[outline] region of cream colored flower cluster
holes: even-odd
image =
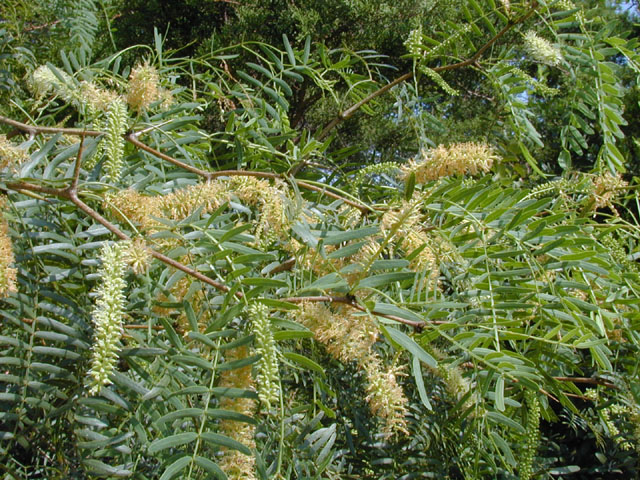
[[[8,235],[8,225],[6,221],[0,218],[0,297],[6,297],[9,293],[17,291],[16,284],[17,270],[11,266],[15,260],[12,248],[11,238]],[[7,201],[6,196],[0,196],[0,212],[3,212]]]
[[[41,98],[52,91],[60,98],[67,102],[78,99],[79,92],[75,87],[75,83],[71,76],[61,70],[57,70],[57,75],[46,65],[39,66],[32,74],[29,87],[37,99]]]
[[[256,479],[255,470],[255,457],[246,455],[236,450],[224,449],[222,457],[218,463],[221,468],[230,480],[252,480]],[[254,438],[255,428],[252,424],[230,420],[221,420],[219,427],[220,433],[241,443],[250,449],[256,448]],[[250,365],[238,369],[223,371],[218,386],[229,388],[253,389],[253,382]],[[257,406],[254,400],[247,398],[236,398],[222,397],[219,408],[249,416],[253,415]],[[226,360],[231,361],[241,360],[248,357],[248,350],[246,346],[242,346],[227,351]]]
[[[128,243],[127,262],[135,274],[141,274],[146,272],[149,268],[152,258],[151,251],[143,237],[137,237]]]
[[[92,116],[97,113],[107,111],[113,102],[120,100],[121,98],[116,92],[101,87],[93,82],[87,81],[80,82],[78,95],[82,102],[88,106],[90,110],[89,114]]]
[[[411,30],[407,39],[404,44],[408,51],[412,55],[418,56],[423,53],[422,40],[422,27],[415,29]]]
[[[436,282],[439,276],[438,262],[434,253],[435,249],[434,239],[421,227],[420,222],[419,200],[412,202],[404,202],[398,209],[391,209],[384,214],[381,221],[381,229],[383,233],[387,234],[395,230],[395,244],[399,246],[408,254],[419,248],[423,249],[411,260],[410,267],[416,271],[425,273],[425,278],[429,281]]]
[[[212,212],[228,201],[236,199],[250,206],[258,206],[261,212],[261,216],[255,232],[257,242],[264,235],[269,239],[288,239],[288,229],[289,223],[284,212],[286,204],[287,192],[284,184],[271,185],[268,181],[251,177],[233,177],[229,179],[218,179],[177,190],[169,194],[157,196],[145,196],[131,189],[120,192],[116,195],[107,198],[106,206],[117,218],[137,224],[146,230],[155,231],[162,225],[156,218],[166,218],[174,220],[181,220],[188,217],[198,208],[202,207],[202,213]]]
[[[538,36],[536,32],[530,31],[525,34],[524,40],[525,48],[534,60],[552,66],[557,66],[562,62],[563,58],[559,49],[553,45],[547,40]]]
[[[407,399],[397,380],[398,376],[402,375],[401,368],[394,366],[385,368],[380,358],[376,355],[371,355],[364,366],[368,380],[366,400],[373,415],[384,421],[383,433],[387,438],[399,433],[408,434],[406,418],[407,412]]]
[[[621,174],[613,174],[607,171],[594,178],[593,183],[594,187],[593,194],[594,203],[596,208],[609,207],[613,209],[613,200],[617,197],[619,193],[625,190],[628,186],[628,182],[622,179]]]
[[[403,169],[403,178],[408,178],[411,174],[415,174],[416,184],[422,184],[444,177],[459,174],[469,174],[473,175],[490,170],[494,162],[498,161],[499,157],[491,147],[483,143],[467,142],[448,146],[440,145],[435,148],[421,151],[421,158],[412,160]]]
[[[14,170],[21,164],[29,159],[27,152],[10,142],[5,135],[0,134],[0,170],[4,169],[8,167]]]
[[[160,78],[156,68],[146,62],[137,66],[132,70],[129,79],[126,98],[128,103],[133,110],[140,111],[148,110],[152,103],[161,101],[161,107],[168,107],[172,102],[171,92],[165,89],[160,86]]]
[[[367,398],[372,414],[376,416],[384,423],[383,432],[387,437],[400,433],[407,433],[407,425],[405,417],[407,413],[407,399],[397,381],[399,369],[386,367],[380,358],[373,350],[373,346],[376,341],[378,333],[377,327],[368,316],[356,316],[341,307],[334,311],[319,303],[304,303],[299,310],[293,312],[294,319],[311,330],[316,340],[323,344],[332,356],[344,362],[355,362],[365,372],[367,379]]]

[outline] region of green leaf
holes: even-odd
[[[204,410],[200,408],[185,408],[167,413],[155,421],[154,424],[159,425],[166,423],[171,423],[178,419],[189,418],[193,418],[200,417],[204,415]]]
[[[255,277],[250,278],[246,278],[242,279],[241,283],[251,286],[260,286],[277,288],[288,287],[288,283],[285,281],[269,278]]]
[[[198,332],[199,328],[198,321],[195,314],[190,302],[184,300],[183,304],[183,308],[187,317],[190,327],[192,332]]]
[[[371,288],[377,288],[385,286],[395,282],[400,282],[416,278],[416,274],[412,272],[396,272],[390,273],[380,274],[368,277],[359,282],[356,289]]]
[[[522,142],[518,142],[521,152],[527,162],[531,167],[534,171],[536,173],[542,177],[547,177],[540,169],[536,161],[531,154],[527,148]]]
[[[495,391],[495,404],[497,409],[501,412],[505,410],[504,387],[504,378],[501,374],[496,380]]]
[[[223,363],[218,365],[217,370],[222,371],[226,371],[233,370],[245,367],[251,365],[255,363],[260,359],[261,355],[254,355],[248,357]]]
[[[285,48],[286,51],[291,65],[296,66],[296,61],[294,53],[289,42],[288,38],[286,34],[283,34],[282,37]]]
[[[349,230],[342,232],[324,232],[321,237],[325,245],[336,245],[353,240],[357,240],[377,234],[379,231],[379,226],[372,226]]]
[[[300,290],[299,292],[303,292],[307,291],[316,290],[325,291],[330,290],[334,290],[348,287],[347,283],[339,274],[334,272],[326,275],[320,278],[314,282]]]
[[[191,463],[191,456],[186,455],[179,458],[167,467],[160,478],[160,480],[169,480],[173,478],[177,475],[186,467]]]
[[[124,478],[129,476],[133,474],[133,472],[123,467],[125,466],[114,466],[108,465],[101,461],[96,459],[86,459],[82,461],[85,466],[89,472],[103,476],[120,477]]]
[[[390,326],[385,326],[382,330],[387,332],[389,337],[395,342],[407,350],[413,355],[428,366],[433,369],[437,368],[437,361],[411,338],[404,333]]]
[[[324,368],[312,360],[302,355],[296,353],[290,352],[286,352],[282,355],[287,359],[290,360],[302,366],[303,367],[321,374],[321,375],[325,376]]]
[[[172,355],[170,358],[175,362],[183,365],[190,366],[194,366],[206,370],[213,370],[214,368],[213,364],[208,360],[204,358],[191,354],[193,355]]]
[[[413,374],[421,401],[428,411],[433,411],[433,408],[429,400],[425,387],[420,362],[417,356],[413,356],[412,363],[412,370]]]
[[[210,432],[203,432],[200,437],[205,441],[214,445],[221,446],[237,450],[246,455],[251,455],[251,451],[246,446],[239,442],[224,435],[219,434]]]
[[[412,198],[415,188],[416,183],[416,179],[415,172],[411,172],[411,173],[406,181],[405,186],[405,200],[408,201]]]
[[[243,224],[229,230],[222,235],[219,240],[220,243],[225,242],[241,234],[246,231],[254,227],[251,223],[246,223],[248,224]]]
[[[170,448],[174,448],[178,446],[193,442],[198,438],[198,434],[194,432],[185,432],[158,439],[152,442],[150,446],[148,447],[148,451],[150,454],[154,454],[162,450]]]
[[[491,419],[491,420],[515,430],[520,433],[525,433],[525,429],[518,423],[512,419],[498,412],[487,412],[487,417]]]
[[[313,332],[306,330],[287,330],[285,331],[279,331],[275,332],[273,336],[276,341],[288,340],[304,338],[311,338],[314,336]]]
[[[421,316],[409,310],[390,304],[377,302],[374,307],[373,312],[379,314],[396,316],[404,319],[416,322],[423,322],[424,320]]]
[[[255,425],[257,421],[251,417],[234,411],[222,409],[210,409],[207,411],[207,415],[213,418],[223,420],[228,420],[247,423]]]
[[[222,471],[218,465],[209,459],[201,456],[195,456],[194,460],[195,464],[202,468],[210,474],[221,480],[226,480],[227,478],[226,474]]]

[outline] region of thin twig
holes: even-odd
[[[409,72],[404,74],[387,84],[338,114],[315,138],[321,140],[325,138],[334,127],[353,116],[360,108],[397,85],[413,78],[413,72]],[[535,14],[538,6],[536,1],[534,1],[531,10],[517,19],[511,21],[481,47],[468,59],[452,64],[435,67],[431,69],[436,72],[441,72],[465,67],[476,63],[487,50],[513,27],[525,21]]]
[[[124,139],[136,147],[172,164],[183,169],[209,180],[223,176],[247,176],[261,178],[287,180],[284,176],[275,173],[254,171],[234,170],[226,170],[211,172],[203,170],[187,164],[148,145],[138,139],[138,135],[142,132],[132,132],[124,135]],[[10,125],[31,135],[35,135],[41,133],[61,133],[69,135],[86,136],[97,137],[105,134],[104,132],[72,128],[46,127],[40,127],[28,125],[0,115],[0,122]],[[363,212],[370,212],[375,210],[373,208],[361,203],[355,202],[329,190],[298,180],[294,179],[298,186],[305,189],[322,193],[334,199],[338,199],[351,206],[358,209]]]
[[[40,186],[24,182],[13,182],[5,185],[12,190],[29,190],[56,196],[70,200],[73,204],[87,215],[102,225],[119,238],[126,241],[131,238],[116,226],[86,204],[77,196],[77,191],[70,189],[58,189]],[[221,291],[226,292],[230,290],[227,286],[208,277],[199,272],[156,251],[151,248],[151,255],[162,262],[175,268]],[[241,292],[236,292],[235,296],[239,298],[243,296]]]
[[[151,154],[185,170],[206,178],[209,178],[210,172],[205,171],[193,166],[187,164],[155,149],[149,146],[138,139],[136,133],[130,133],[125,135],[125,140],[142,150],[146,151]]]
[[[294,258],[290,258],[282,263],[271,270],[270,269],[269,274],[274,274],[286,271],[289,271],[294,267],[296,263],[296,259]]]
[[[558,377],[553,377],[556,381],[565,382],[587,384],[605,386],[605,387],[617,389],[618,387],[613,383],[604,379],[588,377],[566,377],[556,376]]]
[[[0,122],[10,125],[31,135],[46,133],[59,133],[71,135],[97,137],[105,134],[104,132],[74,128],[50,127],[32,126],[0,115]]]
[[[56,20],[54,21],[43,24],[23,28],[23,33],[48,28],[55,25],[59,24],[62,20]]]

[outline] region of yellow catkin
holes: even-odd
[[[148,271],[152,259],[151,250],[147,245],[143,237],[137,237],[129,243],[128,258],[128,262],[135,274],[142,274]]]
[[[7,139],[6,135],[0,135],[0,170],[7,168],[9,168],[14,171],[24,162],[29,159],[29,155],[23,150],[19,148]]]
[[[153,231],[162,225],[154,217],[162,217],[162,212],[155,197],[143,195],[132,189],[121,190],[117,195],[110,195],[105,200],[105,207],[112,212],[115,217],[123,221],[129,221],[139,226],[143,229]]]
[[[212,212],[226,202],[234,200],[259,209],[261,216],[255,231],[257,240],[274,241],[289,242],[288,228],[290,223],[285,213],[288,193],[284,184],[271,185],[268,181],[251,177],[234,177],[224,180],[218,179],[183,188],[165,195],[151,196],[143,195],[131,189],[120,192],[116,195],[108,197],[106,206],[118,218],[124,221],[130,221],[144,229],[152,232],[158,230],[162,224],[153,217],[182,220],[201,208],[203,214]]]
[[[230,480],[255,480],[255,458],[244,454],[236,450],[224,449],[222,457],[218,462],[220,467]],[[241,443],[250,449],[255,449],[254,435],[255,427],[248,423],[229,420],[221,420],[219,427],[219,432]],[[237,369],[221,372],[221,378],[218,386],[230,388],[253,389],[253,381],[251,373],[251,365]],[[253,415],[257,406],[253,399],[243,398],[235,398],[221,397],[220,408],[249,416]],[[248,350],[246,346],[242,346],[226,351],[226,361],[240,360],[248,357]]]
[[[355,362],[365,372],[367,379],[367,401],[373,414],[383,422],[382,434],[386,437],[401,433],[407,433],[407,425],[405,417],[407,413],[407,399],[397,381],[400,370],[395,367],[386,367],[380,358],[372,349],[378,335],[378,328],[368,316],[352,314],[342,307],[334,311],[319,303],[305,303],[294,314],[294,318],[313,332],[316,340],[323,344],[331,355],[344,362]]]
[[[5,297],[12,292],[17,291],[16,284],[17,270],[11,266],[15,260],[12,248],[11,240],[8,234],[8,224],[4,219],[0,217],[0,297]],[[0,213],[4,212],[7,200],[5,196],[0,196]]]
[[[466,174],[475,175],[482,172],[488,172],[499,157],[490,146],[482,143],[468,142],[448,146],[440,145],[435,148],[422,151],[419,158],[414,159],[402,168],[404,178],[408,178],[411,174],[415,175],[416,184],[423,184],[444,177],[458,174],[462,175]]]
[[[561,63],[563,59],[562,55],[559,49],[554,46],[547,40],[538,36],[536,32],[530,31],[525,34],[524,41],[525,47],[527,51],[531,56],[536,61],[550,65],[555,66]]]
[[[41,65],[32,74],[29,82],[29,86],[36,99],[41,99],[52,90],[58,97],[67,102],[78,100],[79,92],[75,87],[75,83],[72,77],[61,70],[57,70],[57,76],[47,65]]]
[[[104,246],[101,251],[102,266],[100,270],[101,280],[96,290],[97,297],[92,314],[92,318],[94,326],[94,341],[91,349],[92,357],[88,386],[90,394],[100,393],[102,387],[111,383],[110,375],[115,371],[120,347],[120,341],[123,331],[123,320],[126,304],[126,299],[124,294],[127,284],[124,278],[127,269],[126,260],[128,244],[122,243]]]
[[[609,207],[614,210],[613,202],[618,195],[628,187],[628,182],[622,179],[621,174],[613,174],[608,171],[593,178],[593,189],[592,196],[594,204],[596,208]]]
[[[320,303],[303,304],[294,314],[297,321],[311,330],[318,341],[324,345],[332,356],[344,362],[355,361],[359,363],[363,363],[377,339],[378,329],[368,316],[353,317],[344,309],[340,308],[335,312]]]
[[[373,415],[383,420],[384,426],[382,432],[385,437],[390,437],[399,433],[408,434],[406,416],[408,411],[406,406],[408,402],[402,389],[397,382],[397,377],[402,373],[399,367],[384,367],[379,356],[372,352],[367,359],[364,366],[368,382],[366,399]]]
[[[254,343],[255,351],[260,357],[256,365],[256,378],[258,385],[258,394],[262,405],[267,411],[277,404],[281,396],[280,384],[278,352],[269,316],[269,311],[267,307],[261,304],[254,304],[249,307],[249,315],[251,322],[251,330],[255,338]]]
[[[127,102],[132,109],[138,111],[146,110],[154,102],[160,99],[160,95],[159,76],[157,70],[152,66],[147,63],[145,63],[135,67],[131,72],[127,90]]]
[[[78,92],[80,101],[89,107],[92,112],[106,112],[114,101],[116,101],[119,97],[117,93],[103,88],[93,82],[87,81],[81,81]]]

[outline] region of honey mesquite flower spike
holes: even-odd
[[[219,465],[230,480],[255,480],[255,458],[234,449],[224,449]],[[256,447],[254,438],[255,428],[253,424],[226,419],[220,421],[219,429],[220,433],[241,443],[252,450]],[[236,369],[221,372],[219,387],[247,389],[253,389],[253,380],[251,374],[251,365]],[[239,398],[221,397],[220,408],[247,416],[253,416],[256,409],[256,401],[250,398]],[[228,350],[227,361],[235,361],[247,358],[249,353],[246,345]]]
[[[403,168],[403,177],[407,178],[414,172],[416,184],[423,184],[440,178],[457,174],[469,174],[474,175],[488,172],[499,157],[490,146],[482,143],[468,142],[448,146],[440,145],[436,148],[421,151],[421,158],[411,160],[408,165]]]
[[[124,292],[126,285],[124,278],[127,267],[128,242],[103,246],[100,256],[102,261],[100,272],[101,280],[96,291],[98,297],[96,301],[92,316],[94,327],[94,342],[92,348],[91,368],[89,372],[89,394],[98,394],[102,387],[111,383],[110,376],[115,370],[123,327],[123,317],[125,310],[125,297]]]
[[[255,336],[255,347],[256,353],[262,355],[257,364],[257,371],[258,395],[263,406],[268,410],[278,402],[280,395],[280,386],[278,354],[268,313],[267,307],[261,304],[254,304],[249,307],[252,331]]]
[[[125,142],[123,137],[127,128],[127,108],[125,103],[122,99],[118,98],[110,106],[107,115],[105,128],[106,132],[105,147],[105,153],[106,159],[105,166],[106,174],[111,181],[116,181],[120,178],[121,172],[124,162],[124,148]]]
[[[17,272],[16,268],[11,267],[15,260],[13,252],[11,240],[8,234],[8,224],[4,219],[0,218],[0,297],[5,297],[10,293],[16,291],[16,280]],[[7,200],[5,196],[0,196],[0,213],[4,210]]]

